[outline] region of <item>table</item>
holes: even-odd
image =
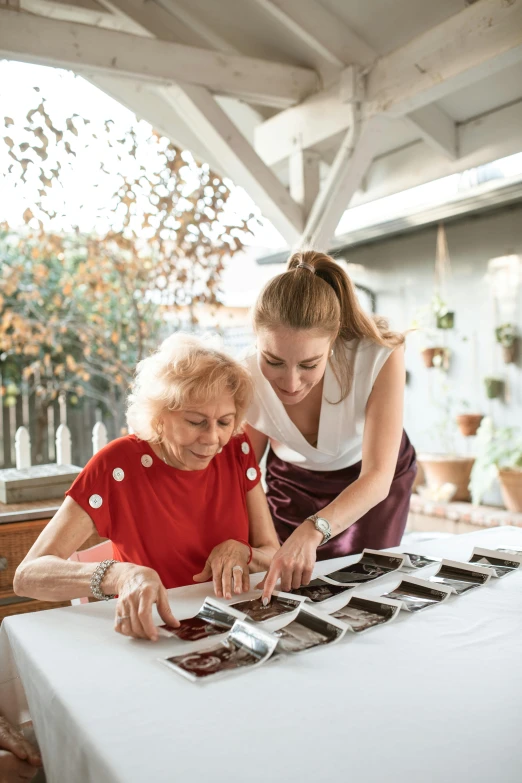
[[[156,660],[186,648],[179,640],[162,639],[155,644],[127,639],[112,632],[113,602],[84,605],[6,618],[0,632],[0,703],[10,696],[13,713],[23,714],[22,681],[42,750],[49,783],[151,783],[156,782],[227,783],[240,779],[255,783],[298,781],[303,783],[355,780],[422,783],[458,780],[468,783],[519,783],[522,778],[522,572],[518,572],[417,615],[401,612],[395,622],[361,636],[347,635],[338,645],[267,664],[252,672],[204,684],[192,684]],[[422,543],[412,551],[464,560],[470,556],[473,546],[522,548],[522,529],[503,527]],[[195,613],[208,591],[208,584],[170,590],[171,605],[180,619]],[[399,581],[391,575],[364,592],[380,595]],[[315,573],[332,571],[332,561],[320,563]],[[335,566],[354,561],[352,557],[335,561]]]

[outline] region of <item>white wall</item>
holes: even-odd
[[[494,342],[494,328],[503,318],[494,305],[491,282],[487,276],[489,259],[514,253],[522,256],[522,205],[446,224],[446,231],[452,266],[452,277],[447,286],[447,299],[451,309],[455,310],[455,329],[444,333],[446,344],[452,351],[451,367],[447,375],[436,369],[425,369],[420,354],[420,334],[410,334],[407,340],[406,365],[411,374],[406,393],[405,426],[418,451],[454,451],[473,454],[473,438],[466,439],[459,435],[453,422],[456,412],[467,412],[460,402],[466,398],[470,404],[468,411],[491,414],[498,426],[516,425],[522,427],[522,344],[516,366],[503,364],[500,347]],[[431,228],[355,248],[345,255],[355,281],[370,287],[377,293],[377,312],[388,317],[393,328],[404,329],[409,328],[417,308],[429,302],[434,291],[434,265],[437,227]],[[483,382],[485,375],[498,375],[506,379],[507,391],[505,401],[490,401],[485,396]],[[522,335],[522,267],[521,278],[516,298],[515,320]]]

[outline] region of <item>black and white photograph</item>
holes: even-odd
[[[491,579],[491,570],[483,567],[447,560],[443,560],[437,572],[429,578],[430,582],[447,586],[456,594],[460,595],[484,585]]]
[[[180,621],[180,626],[176,628],[166,625],[159,626],[162,630],[164,635],[170,636],[174,636],[184,641],[194,641],[216,635],[225,633],[231,629],[237,619],[239,619],[239,613],[235,614],[229,611],[228,606],[219,604],[215,599],[207,598],[198,613],[193,617],[184,619]]]
[[[365,549],[359,561],[322,577],[326,582],[336,585],[357,585],[366,583],[379,578],[399,569],[404,564],[404,555],[400,554],[385,554],[375,550]]]
[[[384,603],[378,599],[372,599],[356,596],[352,596],[346,605],[331,615],[347,624],[352,631],[356,633],[360,633],[373,627],[379,625],[389,622],[397,615],[400,610],[400,606],[394,606],[388,603]]]
[[[498,551],[475,547],[469,562],[476,566],[485,567],[490,569],[495,577],[501,578],[510,574],[519,569],[522,563],[522,555],[513,554],[509,557],[505,555],[501,555]]]
[[[290,591],[291,594],[302,596],[312,603],[319,603],[341,594],[348,592],[350,588],[326,583],[320,579],[313,580],[307,585]]]
[[[301,607],[297,617],[286,626],[273,634],[280,639],[276,649],[276,653],[295,653],[332,643],[340,639],[346,633],[342,628],[332,623],[329,616],[319,617],[309,611],[305,607]]]
[[[410,577],[404,579],[391,591],[383,595],[382,597],[402,602],[402,607],[405,611],[416,612],[424,610],[437,605],[448,599],[451,594],[451,590],[447,587],[436,588],[426,581]]]
[[[253,667],[268,659],[276,647],[277,641],[275,637],[252,625],[238,620],[224,640],[219,644],[209,649],[172,656],[161,661],[192,681],[203,680],[247,667]]]
[[[429,566],[432,566],[440,563],[440,558],[431,558],[426,556],[413,553],[403,553],[405,558],[404,562],[400,570],[407,572],[414,572]]]
[[[286,613],[294,611],[299,608],[301,601],[295,600],[273,594],[270,602],[267,606],[263,606],[261,598],[246,600],[231,604],[237,611],[241,612],[254,622],[263,622]]]

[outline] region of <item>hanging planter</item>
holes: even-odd
[[[491,377],[486,377],[484,380],[486,395],[489,399],[496,399],[502,397],[504,392],[504,380],[499,378]]]
[[[518,337],[516,326],[511,323],[505,323],[495,329],[495,333],[496,341],[501,345],[504,363],[509,364],[515,362],[517,357]]]
[[[455,320],[455,313],[452,311],[447,311],[443,313],[437,313],[436,318],[436,324],[438,329],[453,329]]]
[[[483,414],[461,414],[456,417],[457,424],[461,433],[465,437],[475,436],[483,418]]]

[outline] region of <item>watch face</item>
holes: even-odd
[[[316,528],[324,535],[328,534],[330,530],[330,526],[328,522],[322,518],[318,518],[316,522]]]

